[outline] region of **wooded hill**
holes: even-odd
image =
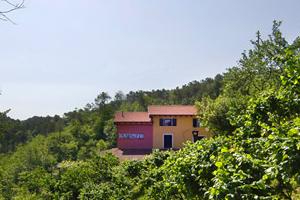
[[[110,121],[116,111],[146,111],[148,105],[169,104],[193,104],[198,100],[207,97],[214,99],[219,95],[222,85],[223,76],[218,74],[213,78],[207,78],[201,81],[194,81],[176,89],[168,90],[164,89],[160,90],[144,91],[132,91],[125,95],[122,91],[117,92],[113,98],[109,96],[107,92],[101,92],[95,99],[94,103],[89,103],[82,109],[78,109],[71,112],[65,113],[63,117],[56,115],[53,117],[39,117],[35,116],[23,121],[13,119],[8,117],[9,111],[5,112],[0,115],[0,153],[5,153],[10,151],[14,151],[17,145],[25,143],[38,135],[42,135],[46,136],[50,133],[60,131],[65,127],[73,123],[88,124],[93,127],[94,134],[98,136],[94,139],[106,139],[108,133],[104,132],[105,125],[111,126],[113,124]]]
[[[253,48],[243,53],[238,65],[229,69],[222,75],[218,75],[213,79],[208,79],[198,82],[192,82],[182,87],[171,90],[163,90],[130,92],[127,96],[120,92],[112,99],[105,93],[101,93],[94,102],[81,109],[66,113],[64,117],[34,118],[23,121],[10,119],[4,112],[1,116],[0,130],[1,138],[0,177],[0,199],[146,199],[299,199],[300,170],[300,38],[296,38],[290,45],[279,30],[280,22],[274,22],[272,33],[263,39],[258,31],[256,40],[251,41]],[[202,123],[214,131],[214,137],[187,144],[184,148],[178,151],[153,152],[150,156],[141,161],[131,161],[119,162],[117,158],[110,154],[100,154],[100,151],[114,147],[116,134],[112,119],[113,113],[118,110],[131,111],[145,110],[148,104],[188,104],[196,103]]]

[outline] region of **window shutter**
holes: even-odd
[[[196,118],[194,118],[193,121],[193,127],[196,127],[194,128],[199,127],[201,126],[201,124],[200,119]]]
[[[163,126],[163,119],[160,119],[160,126]]]
[[[174,117],[173,122],[173,126],[177,126],[177,121]]]

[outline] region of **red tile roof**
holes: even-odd
[[[148,111],[149,115],[195,115],[197,114],[197,110],[195,106],[191,105],[151,105],[153,106],[148,106]]]
[[[151,122],[151,120],[149,116],[148,112],[117,112],[115,115],[114,121],[117,122]]]

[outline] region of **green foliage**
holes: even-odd
[[[224,75],[224,94],[227,96],[253,96],[258,95],[262,92],[266,90],[275,89],[279,89],[280,85],[280,76],[283,70],[282,63],[273,58],[277,56],[284,55],[286,49],[290,46],[283,36],[279,28],[281,24],[281,22],[274,21],[271,35],[267,39],[263,40],[259,31],[258,33],[257,31],[256,40],[251,42],[253,45],[253,49],[243,53],[241,58],[238,63],[237,67],[230,68]]]
[[[59,196],[65,199],[74,199],[79,195],[79,191],[81,187],[82,188],[84,183],[87,182],[92,181],[96,181],[96,171],[92,167],[90,162],[78,161],[77,162],[71,161],[64,161],[59,165],[60,173],[60,178],[56,186],[59,192]]]
[[[65,121],[57,115],[53,117],[33,117],[23,121],[15,120],[7,116],[9,111],[4,112],[0,114],[0,153],[4,153],[15,150],[18,144],[23,144],[30,140],[34,137],[38,135],[47,135],[52,132],[59,131],[63,129],[65,125]]]
[[[80,189],[85,192],[80,196],[85,196],[85,193],[88,193],[86,186],[92,183],[97,183],[99,184],[106,181],[111,180],[112,174],[112,168],[119,164],[118,160],[110,154],[106,154],[103,156],[94,158],[93,160],[87,161],[78,161],[76,162],[72,161],[68,161],[61,163],[59,167],[60,171],[59,181],[57,186],[58,188],[58,196],[63,197],[67,199],[74,199],[79,196]]]
[[[124,95],[119,91],[112,102],[106,93],[102,93],[96,98],[95,103],[87,105],[86,108],[67,113],[63,120],[66,126],[62,131],[62,120],[56,126],[56,132],[49,134],[46,130],[43,136],[34,136],[27,144],[15,146],[21,142],[22,131],[18,132],[23,122],[17,122],[7,117],[5,113],[0,116],[0,132],[1,140],[10,142],[4,146],[5,142],[1,143],[4,150],[16,150],[8,154],[0,155],[0,199],[151,199],[290,199],[299,197],[300,179],[300,65],[300,38],[296,39],[292,45],[287,43],[279,30],[280,23],[275,21],[272,34],[267,40],[262,40],[259,33],[254,43],[254,49],[244,54],[239,66],[231,69],[224,76],[217,76],[213,79],[207,79],[201,82],[192,82],[184,87],[171,90],[158,90],[149,92],[137,91]],[[148,104],[179,103],[184,104],[192,102],[196,99],[202,100],[197,103],[203,124],[211,128],[216,134],[213,138],[200,140],[195,143],[188,142],[180,151],[155,151],[143,160],[119,162],[113,155],[100,152],[115,145],[116,131],[112,120],[113,112],[122,109],[128,110],[145,109]],[[224,80],[223,91],[220,90]],[[7,137],[13,132],[12,138]],[[23,142],[29,141],[26,137]]]
[[[116,147],[117,135],[117,130],[113,119],[109,119],[111,120],[106,121],[104,128],[104,131],[103,129],[105,136],[106,140],[110,147]]]
[[[44,199],[52,199],[53,195],[52,190],[53,192],[56,182],[56,181],[52,175],[47,171],[44,168],[38,167],[34,169],[34,170],[22,172],[19,174],[19,178],[18,183],[21,189],[22,194],[24,190],[32,194],[34,194],[43,198]]]
[[[266,40],[262,39],[258,31],[256,41],[251,41],[253,45],[253,49],[243,53],[241,58],[238,63],[238,66],[231,68],[224,74],[223,83],[223,89],[220,95],[214,100],[207,98],[205,98],[197,103],[200,112],[199,113],[203,123],[217,134],[227,134],[232,132],[237,126],[241,126],[243,124],[237,124],[236,118],[244,114],[244,112],[249,104],[251,104],[251,99],[255,99],[259,98],[266,93],[270,94],[278,91],[282,84],[282,78],[285,73],[287,66],[285,66],[286,53],[293,54],[299,52],[300,43],[298,38],[291,45],[286,41],[282,35],[279,28],[281,23],[274,20],[272,33]],[[290,59],[289,62],[297,62]]]
[[[66,159],[70,159],[72,160],[76,159],[76,154],[78,150],[78,142],[76,141],[75,140],[74,136],[69,132],[63,132],[61,133],[55,133],[51,135],[48,139],[48,147],[51,152],[52,155],[56,155],[54,156],[57,157],[58,162],[62,161]]]
[[[204,127],[209,127],[213,133],[220,134],[226,134],[228,135],[232,133],[232,132],[235,128],[229,120],[231,116],[229,110],[233,108],[233,107],[237,109],[240,102],[236,102],[235,99],[230,98],[223,96],[219,96],[218,98],[214,100],[208,97],[202,99],[202,101],[196,103],[199,113],[199,117],[201,118],[201,122]]]
[[[93,103],[88,103],[84,109],[77,109],[71,112],[65,113],[63,117],[56,116],[39,117],[35,116],[23,121],[11,119],[7,115],[9,110],[3,113],[0,113],[0,153],[12,152],[16,150],[17,145],[27,143],[33,138],[38,135],[42,135],[46,136],[51,133],[56,132],[62,132],[66,127],[71,126],[73,127],[74,135],[79,134],[81,140],[98,140],[102,139],[109,142],[109,147],[113,147],[116,145],[115,138],[116,136],[112,121],[113,116],[116,111],[145,111],[150,104],[192,104],[197,100],[201,99],[205,96],[208,96],[214,99],[219,95],[222,87],[223,75],[216,75],[215,78],[210,78],[200,81],[193,81],[181,87],[177,87],[176,89],[168,90],[164,89],[160,90],[130,92],[126,95],[119,91],[118,91],[113,99],[105,92],[101,92],[95,99]],[[85,149],[82,149],[82,154],[84,154]]]
[[[230,128],[223,129],[231,133],[209,139],[201,140],[194,144],[190,143],[177,152],[155,152],[143,161],[132,161],[123,163],[117,168],[119,173],[114,173],[111,184],[93,185],[93,191],[98,191],[102,195],[97,198],[117,199],[121,197],[132,199],[258,199],[291,199],[293,194],[300,185],[300,174],[299,170],[300,158],[300,119],[299,114],[300,103],[299,99],[300,89],[299,69],[300,63],[299,50],[291,49],[281,37],[277,23],[275,23],[273,33],[269,40],[262,46],[256,45],[260,48],[266,48],[262,52],[258,49],[250,53],[250,57],[245,58],[245,69],[238,73],[247,74],[250,66],[262,67],[260,74],[251,77],[255,82],[246,82],[246,88],[234,89],[238,92],[232,96],[226,96],[227,90],[215,100],[206,99],[199,104],[200,110],[204,108],[205,112],[202,117],[209,119],[206,123],[220,124],[213,130],[221,130],[228,122]],[[266,76],[262,75],[265,67],[274,66],[274,80],[262,81]],[[227,122],[222,121],[222,115],[227,117]],[[234,86],[225,84],[226,90]],[[235,86],[240,84],[237,79]],[[261,56],[258,52],[266,54]],[[277,66],[281,69],[277,72]],[[260,62],[263,58],[265,63]],[[267,52],[268,48],[272,52]],[[240,105],[242,101],[245,105]]]

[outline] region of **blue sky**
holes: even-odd
[[[105,0],[26,0],[26,8],[15,12],[9,15],[18,25],[0,22],[0,88],[2,92],[0,99],[0,110],[11,108],[10,116],[16,118],[23,119],[36,115],[41,116],[59,114],[83,107],[87,103],[91,102],[103,90],[113,96],[116,91],[121,90],[125,92],[132,90],[171,89],[194,80],[199,80],[216,75],[235,65],[243,50],[251,48],[250,40],[255,38],[255,31],[260,30],[265,37],[271,32],[272,22],[275,19],[283,21],[282,30],[286,38],[291,41],[300,34],[300,0],[287,0],[283,1],[275,0],[229,0],[225,1],[205,0],[190,1],[172,0],[157,1],[151,0]]]

